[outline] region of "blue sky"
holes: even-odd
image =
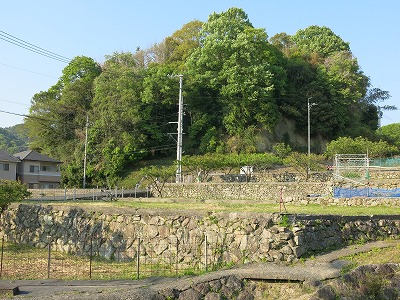
[[[146,48],[161,41],[187,23],[195,19],[205,21],[212,12],[222,12],[231,7],[238,7],[244,9],[255,28],[264,28],[270,37],[281,32],[293,35],[298,30],[312,25],[327,26],[344,40],[348,42],[364,73],[370,77],[373,86],[390,92],[392,97],[383,104],[400,106],[400,85],[399,79],[400,61],[398,57],[400,52],[400,1],[396,0],[373,1],[369,0],[347,0],[325,1],[318,0],[290,1],[255,0],[229,1],[225,0],[175,1],[155,0],[151,1],[121,0],[108,1],[98,0],[22,0],[18,1],[3,1],[0,13],[0,30],[32,44],[69,58],[82,55],[91,57],[100,63],[104,62],[104,56],[115,52],[129,51],[134,52],[137,47]],[[23,117],[11,114],[27,114],[32,96],[38,92],[46,90],[56,83],[66,64],[37,54],[0,40],[0,127],[8,127],[23,122]],[[400,111],[383,112],[382,125],[400,122]]]

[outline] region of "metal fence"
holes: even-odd
[[[0,278],[8,280],[24,279],[28,280],[39,279],[61,279],[65,280],[92,279],[136,279],[154,276],[176,276],[201,273],[210,270],[215,270],[230,263],[232,264],[243,257],[237,258],[228,262],[222,260],[222,247],[216,243],[210,243],[206,236],[201,243],[179,243],[172,240],[164,245],[159,245],[159,249],[163,254],[157,254],[154,249],[150,250],[147,246],[145,241],[139,239],[127,250],[117,250],[111,254],[99,251],[95,253],[90,244],[85,250],[85,254],[69,254],[54,250],[57,246],[51,240],[41,249],[10,243],[3,237],[1,241],[0,266]]]
[[[396,157],[392,158],[377,158],[369,159],[369,164],[370,166],[387,167],[400,167],[400,157]]]
[[[131,189],[121,188],[116,187],[112,189],[102,189],[98,188],[84,189],[71,188],[57,189],[29,189],[30,194],[29,200],[40,201],[52,201],[85,200],[91,200],[95,201],[99,200],[110,201],[120,198],[131,197],[150,197],[151,193],[150,189],[136,188]]]

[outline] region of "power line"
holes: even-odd
[[[8,114],[13,115],[19,116],[27,118],[31,118],[44,121],[53,121],[51,120],[35,116],[23,114],[15,113],[2,110],[0,110],[0,112]]]
[[[43,76],[55,78],[59,78],[58,77],[50,75],[44,74],[38,72],[32,71],[25,69],[10,65],[6,64],[0,62],[0,66],[1,65],[13,68],[27,72]]]
[[[27,107],[30,107],[28,106],[27,105],[27,104],[19,102],[7,100],[0,98],[1,103],[2,102],[6,102],[14,104],[16,104]]]
[[[68,63],[72,60],[66,57],[47,50],[27,42],[12,35],[0,30],[0,39],[17,46],[46,57],[56,60],[61,62]]]

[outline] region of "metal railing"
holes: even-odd
[[[57,189],[28,189],[31,194],[28,200],[39,201],[48,201],[89,200],[97,201],[98,200],[102,200],[109,201],[121,198],[132,197],[151,197],[151,192],[149,188],[144,189],[140,188],[127,189],[123,188],[105,189],[98,188],[84,189],[71,188]]]

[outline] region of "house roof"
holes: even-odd
[[[13,162],[19,162],[20,160],[16,157],[3,150],[0,150],[0,161]]]
[[[26,160],[33,161],[52,162],[56,163],[60,163],[62,162],[58,160],[45,155],[33,150],[28,150],[24,151],[14,154],[14,157],[16,157],[20,159],[21,161]]]

